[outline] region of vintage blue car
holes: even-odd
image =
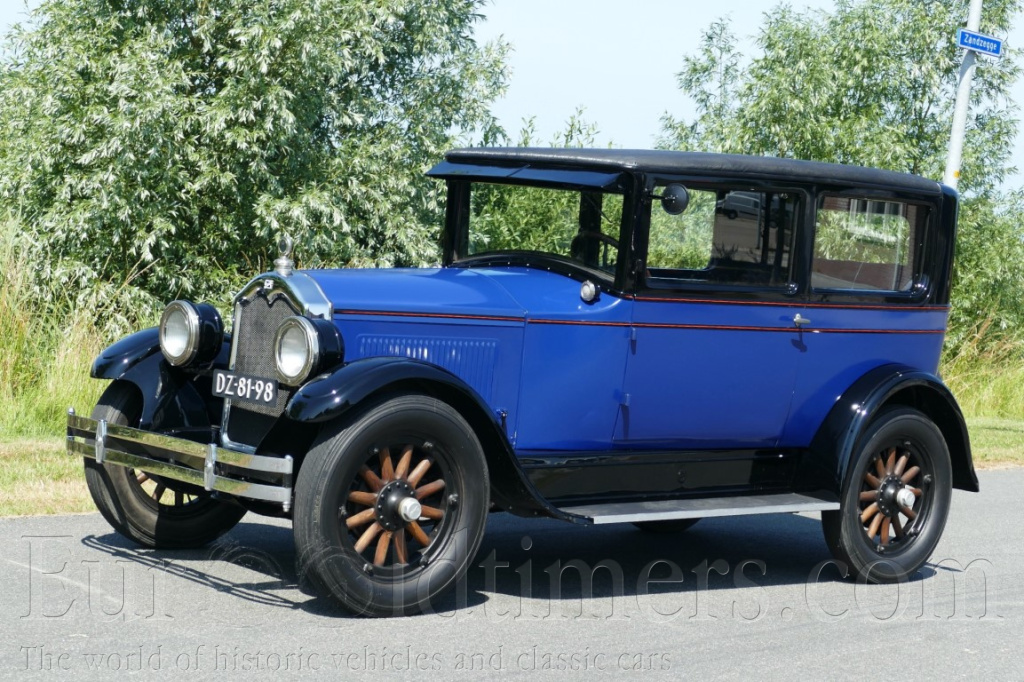
[[[101,353],[92,376],[112,381],[90,418],[68,415],[68,451],[84,458],[86,479],[99,510],[118,532],[148,547],[195,547],[215,539],[249,511],[292,518],[300,570],[323,591],[356,612],[380,616],[421,611],[464,572],[479,546],[489,510],[589,524],[627,522],[654,531],[681,531],[703,517],[820,510],[828,546],[849,573],[871,581],[902,580],[925,564],[943,532],[953,488],[978,491],[968,435],[959,407],[936,373],[948,316],[958,197],[953,189],[920,177],[879,170],[785,159],[660,151],[478,148],[453,151],[428,173],[449,188],[440,268],[294,271],[287,237],[273,271],[256,276],[236,297],[229,333],[215,307],[181,300],[168,304],[158,327],[129,336]]]

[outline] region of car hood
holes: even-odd
[[[420,269],[345,269],[304,271],[316,281],[332,304],[336,314],[367,312],[423,313],[430,315],[461,315],[525,319],[527,309],[487,271],[453,268],[424,268]]]

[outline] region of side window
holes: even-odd
[[[648,283],[654,286],[693,282],[756,286],[785,287],[789,281],[791,247],[798,211],[798,200],[794,194],[744,190],[691,189],[688,207],[681,215],[670,215],[654,203],[651,214],[647,259]]]
[[[916,246],[924,232],[928,212],[926,207],[895,201],[827,196],[820,200],[817,212],[811,282],[813,289],[908,291],[913,285],[916,268]]]

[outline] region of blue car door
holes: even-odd
[[[804,198],[800,191],[709,185],[689,181],[689,205],[682,215],[670,215],[655,204],[651,210],[645,265],[639,276],[616,441],[631,448],[753,449],[776,446],[783,432],[792,403],[799,361],[806,348],[803,337],[804,307],[795,297],[793,246]],[[665,178],[653,186],[656,197],[672,179]]]

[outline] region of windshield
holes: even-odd
[[[460,252],[463,257],[514,253],[519,254],[529,253],[566,259],[586,268],[613,275],[618,259],[619,239],[623,217],[623,195],[590,188],[567,189],[559,187],[501,184],[477,182],[470,185],[468,217],[463,230],[464,240]]]

